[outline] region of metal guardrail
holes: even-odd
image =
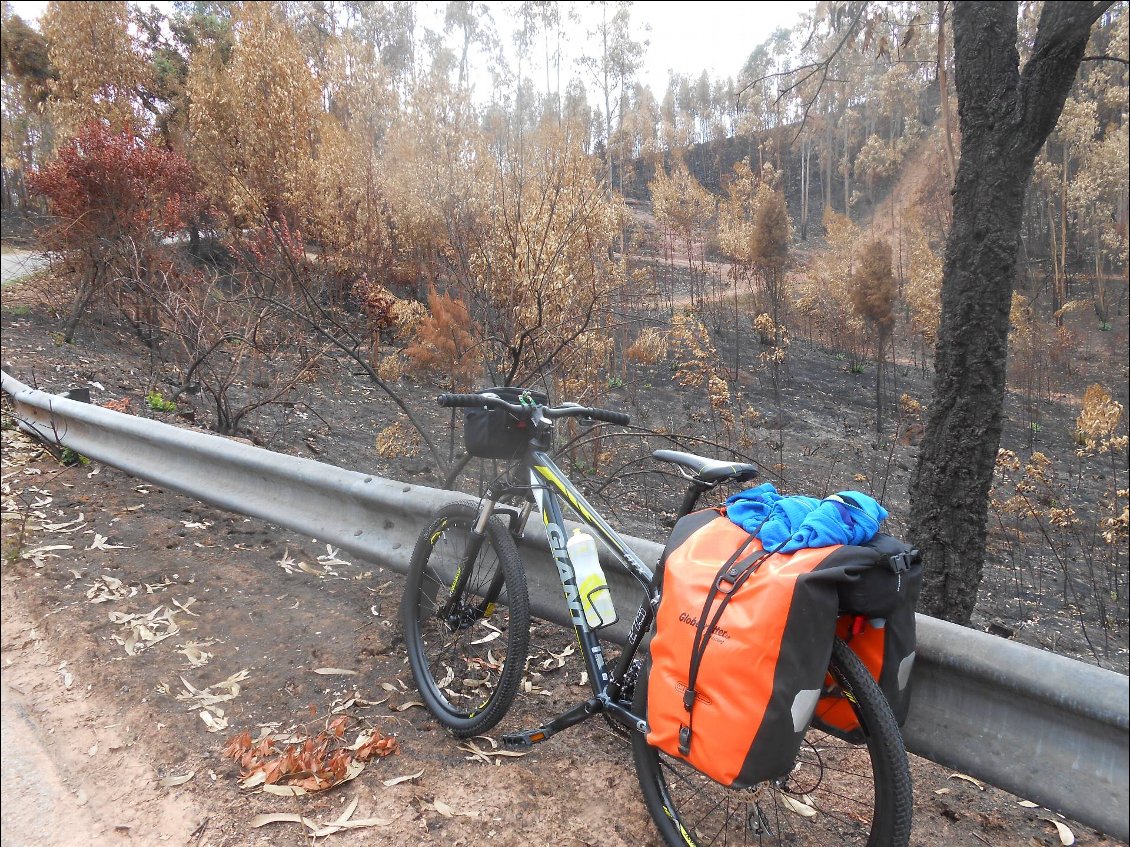
[[[1130,693],[1126,676],[919,614],[914,696],[904,732],[908,750],[1041,804],[1124,841],[1130,840],[1128,816]],[[3,372],[0,381],[22,427],[44,439],[151,482],[218,507],[304,533],[395,571],[406,571],[415,540],[434,509],[463,495],[363,474],[112,411],[34,390]],[[567,624],[558,578],[545,539],[539,536],[521,542],[534,614]],[[606,568],[622,621],[607,634],[620,640],[641,596],[637,584],[613,562]],[[656,561],[662,547],[652,541],[626,538],[646,561]]]

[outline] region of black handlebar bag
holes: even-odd
[[[506,409],[480,408],[464,409],[464,444],[468,455],[481,458],[511,460],[521,456],[529,443],[530,433],[528,421],[516,419]],[[481,389],[478,394],[492,393],[508,403],[519,404],[522,394],[529,393],[534,402],[540,405],[549,405],[548,395],[526,388],[509,386]]]

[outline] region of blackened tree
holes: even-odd
[[[1018,49],[1017,2],[957,2],[953,14],[955,73],[961,133],[960,161],[953,196],[953,220],[946,251],[933,395],[924,439],[911,488],[911,536],[924,554],[926,573],[920,608],[925,613],[968,624],[974,607],[984,559],[989,492],[1002,429],[1009,313],[1015,276],[1024,199],[1036,156],[1055,126],[1084,54],[1092,26],[1113,2],[1048,2],[1043,6],[1031,55],[1021,69]]]

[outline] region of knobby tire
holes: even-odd
[[[481,547],[466,573],[457,574],[478,515],[478,504],[461,502],[442,507],[420,536],[413,551],[401,607],[401,617],[410,666],[421,697],[432,714],[458,738],[479,735],[494,727],[510,707],[524,673],[530,626],[526,579],[517,548],[504,523],[497,517],[490,517]],[[489,603],[485,600],[501,573],[501,588]],[[444,621],[436,615],[450,600],[452,612]]]

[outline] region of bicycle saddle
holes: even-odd
[[[660,449],[652,453],[653,458],[661,461],[673,463],[690,471],[694,480],[705,484],[714,485],[727,480],[742,482],[758,477],[758,470],[754,464],[725,462],[679,451]]]

